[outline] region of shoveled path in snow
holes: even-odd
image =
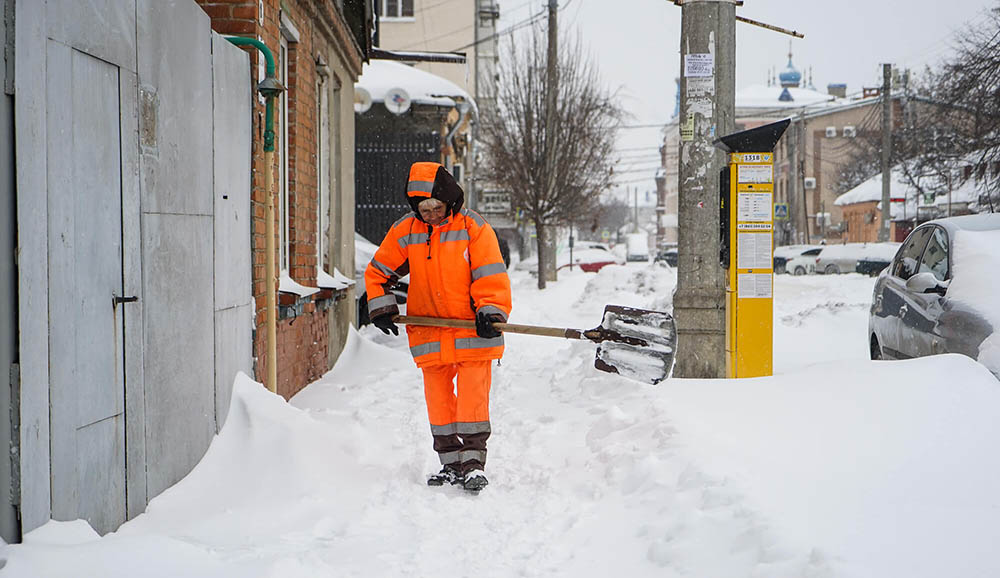
[[[7,563],[0,576],[521,576],[887,576],[998,575],[1000,562],[994,547],[1000,536],[992,515],[1000,505],[994,491],[1000,483],[1000,388],[984,368],[964,357],[946,356],[905,363],[868,363],[864,342],[872,279],[849,276],[776,279],[775,377],[753,380],[672,380],[653,387],[594,370],[592,344],[509,334],[506,356],[494,372],[488,471],[492,484],[476,497],[455,488],[427,488],[424,477],[439,468],[431,448],[420,377],[407,352],[404,336],[386,338],[371,326],[353,336],[337,367],[287,404],[246,379],[238,380],[227,424],[195,471],[151,503],[147,513],[100,540],[81,523],[51,523],[4,553]],[[539,293],[528,275],[514,271],[514,322],[584,328],[596,325],[607,302],[669,311],[674,271],[656,265],[632,264],[592,274],[560,272],[560,281]]]

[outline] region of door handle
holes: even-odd
[[[899,309],[899,313],[900,317],[904,317],[906,314],[908,310],[908,306],[906,304],[902,304]]]
[[[113,298],[113,306],[117,306],[118,304],[129,303],[137,302],[139,298],[136,296],[127,296],[129,297],[115,295]]]

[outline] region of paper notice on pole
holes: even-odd
[[[686,80],[686,94],[690,97],[702,96],[715,94],[715,79],[711,76],[706,77],[691,77]]]
[[[681,141],[694,141],[695,123],[695,115],[688,113],[686,122],[680,125]]]
[[[684,77],[709,77],[714,76],[714,54],[710,53],[696,53],[694,54],[688,54],[684,55]]]
[[[773,236],[769,233],[741,233],[737,235],[738,239],[737,250],[737,269],[771,269],[773,264],[771,246]]]
[[[748,183],[752,184],[765,183],[773,183],[772,165],[738,165],[738,183]]]
[[[737,294],[738,298],[772,298],[772,276],[770,273],[764,274],[737,274]]]
[[[762,222],[771,221],[772,207],[772,193],[767,192],[759,193],[755,192],[751,193],[743,192],[738,193],[737,218],[738,221],[749,221]]]

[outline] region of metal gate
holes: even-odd
[[[98,2],[18,0],[14,101],[17,228],[18,397],[14,403],[18,443],[11,496],[20,503],[22,531],[27,532],[52,520],[84,519],[102,534],[144,511],[147,501],[186,475],[203,455],[217,429],[217,415],[227,409],[234,372],[251,368],[250,228],[250,79],[247,55],[212,33],[208,15],[192,0],[109,0]],[[0,526],[5,538],[11,533],[0,510]],[[9,300],[0,283],[0,302]]]
[[[407,202],[405,193],[409,170],[412,163],[424,161],[439,162],[439,134],[435,132],[421,134],[409,133],[387,133],[358,134],[355,154],[356,204],[355,228],[358,233],[375,244],[379,244],[393,223],[411,209]]]

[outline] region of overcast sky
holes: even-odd
[[[736,10],[739,15],[803,33],[806,38],[792,40],[793,63],[805,75],[811,66],[815,89],[825,92],[828,83],[847,83],[849,93],[880,84],[882,62],[918,71],[949,53],[951,38],[967,24],[981,18],[987,7],[1000,5],[996,0],[833,0],[748,0]],[[580,34],[600,69],[603,81],[611,88],[619,89],[625,106],[634,116],[632,124],[666,123],[673,113],[676,94],[675,80],[679,70],[679,38],[681,9],[668,0],[560,0],[560,32]],[[790,36],[737,22],[737,88],[766,83],[769,70],[781,71],[787,63]],[[548,0],[499,0],[502,30],[545,10]],[[626,129],[619,140],[620,148],[648,147],[651,154],[660,141],[659,129]],[[646,173],[643,168],[652,165],[652,155],[635,159],[637,172],[629,174],[628,180],[642,179]],[[628,185],[654,188],[651,168],[649,182]],[[643,151],[626,151],[630,158]]]

